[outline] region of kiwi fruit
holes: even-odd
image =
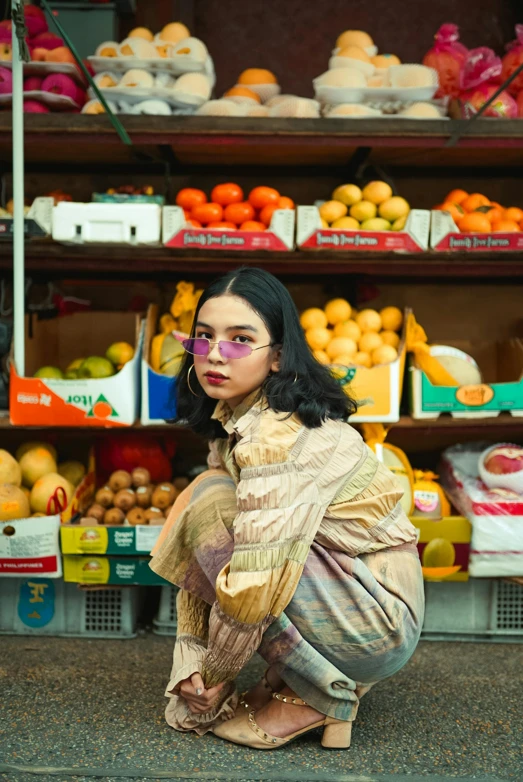
[[[140,486],[135,490],[136,500],[136,504],[141,508],[146,509],[151,506],[152,491],[149,486]]]
[[[145,510],[139,507],[134,507],[127,513],[126,518],[129,524],[134,526],[148,524],[149,520],[145,518]]]
[[[103,522],[106,525],[121,525],[124,523],[125,515],[123,511],[120,508],[114,507],[105,512]]]
[[[119,492],[123,489],[130,488],[132,484],[131,474],[124,470],[118,470],[113,472],[109,479],[108,484],[111,490],[115,493]]]
[[[173,504],[175,498],[177,493],[173,485],[169,483],[162,483],[157,486],[152,495],[152,505],[161,510],[165,510],[168,506]]]
[[[165,520],[164,515],[160,509],[156,507],[151,507],[144,512],[144,516],[146,520],[145,523],[149,524],[161,521],[162,524]]]
[[[95,518],[99,524],[103,523],[106,510],[103,506],[98,503],[93,503],[86,512],[86,516],[91,518]]]
[[[131,475],[132,483],[135,488],[143,486],[147,486],[151,480],[150,472],[145,468],[141,467],[137,467],[132,471]]]
[[[95,496],[95,502],[103,507],[107,509],[113,506],[114,494],[108,485],[98,490]]]
[[[136,497],[135,492],[131,489],[128,488],[118,491],[114,497],[114,507],[121,509],[124,513],[128,511],[136,505]]]
[[[176,477],[173,482],[174,486],[178,492],[180,492],[184,490],[184,489],[188,487],[190,482],[188,478],[184,477]]]

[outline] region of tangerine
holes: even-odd
[[[471,212],[461,217],[457,224],[459,229],[463,233],[489,233],[491,230],[491,224],[489,219],[486,215],[479,212]]]
[[[241,224],[239,230],[244,231],[254,232],[261,231],[266,231],[266,225],[261,222],[253,220],[247,220]]]
[[[521,230],[517,222],[511,220],[503,219],[492,223],[492,232],[500,232],[507,233],[518,232]]]
[[[251,68],[242,72],[238,78],[238,85],[244,85],[277,84],[277,78],[272,72],[266,69],[255,68]]]
[[[513,221],[519,224],[520,221],[523,220],[523,210],[517,207],[511,207],[506,209],[503,215],[503,219]]]
[[[285,196],[280,196],[277,206],[278,209],[288,209],[295,210],[295,205],[294,201],[290,198]],[[523,214],[522,217],[523,219]]]
[[[261,105],[261,100],[258,94],[246,87],[240,86],[235,86],[230,89],[224,93],[223,98],[232,97],[236,97],[247,98]]]
[[[260,221],[264,223],[267,226],[269,226],[273,215],[275,211],[279,208],[277,204],[269,204],[263,208],[260,213],[259,216]]]
[[[455,189],[450,191],[443,202],[451,202],[457,204],[461,204],[469,195],[467,192],[461,189]]]
[[[460,205],[465,212],[469,213],[475,211],[478,207],[491,205],[489,199],[483,195],[479,193],[473,193],[465,198]]]
[[[214,203],[203,203],[196,206],[192,209],[192,218],[205,225],[211,222],[217,222],[222,220],[223,214],[223,207],[219,204]]]
[[[226,207],[230,204],[243,202],[244,194],[242,188],[235,183],[223,183],[215,186],[211,193],[211,201]]]
[[[248,202],[242,202],[236,203],[232,203],[226,206],[224,213],[224,219],[237,225],[239,225],[247,221],[252,220],[255,216],[255,211],[252,205]]]
[[[207,195],[201,190],[193,188],[184,188],[178,192],[175,201],[176,204],[186,210],[191,211],[196,206],[203,204],[207,202]]]
[[[202,224],[198,221],[191,218],[191,219],[186,220],[186,224],[191,228],[196,229],[202,228]]]
[[[207,227],[210,229],[235,230],[237,227],[234,223],[225,221],[210,222]]]
[[[280,194],[276,189],[265,186],[260,186],[251,190],[248,199],[249,203],[256,209],[262,209],[269,204],[277,204],[280,198]]]
[[[503,217],[505,212],[504,208],[493,204],[490,206],[479,207],[476,211],[487,216],[491,223],[504,218]]]
[[[450,201],[446,201],[438,207],[438,210],[444,211],[450,214],[454,221],[456,221],[462,217],[465,213],[462,207],[458,204]]]

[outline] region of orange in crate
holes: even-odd
[[[483,194],[475,193],[468,196],[461,202],[461,206],[465,212],[472,212],[480,207],[490,205],[490,201]]]
[[[519,224],[512,220],[503,219],[492,223],[492,231],[495,232],[511,233],[512,232],[519,232],[520,230]]]
[[[451,191],[446,197],[444,202],[451,202],[457,204],[461,204],[469,195],[467,192],[461,189],[455,189]]]
[[[466,214],[457,221],[457,224],[460,231],[464,233],[491,233],[492,227],[489,218],[485,215],[479,212],[470,212],[472,213]]]

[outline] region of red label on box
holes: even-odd
[[[248,232],[220,230],[195,230],[183,229],[166,242],[166,246],[187,249],[193,248],[200,249],[210,249],[234,251],[255,250],[290,251],[280,238],[270,231]]]
[[[53,555],[52,556],[31,558],[18,558],[14,559],[8,558],[0,558],[0,573],[21,574],[28,573],[31,575],[54,573],[58,570],[58,560],[57,556]]]
[[[523,250],[523,232],[519,233],[472,233],[468,234],[458,233],[449,233],[433,248],[437,251],[472,252],[490,251],[514,251]]]
[[[301,248],[340,250],[371,251],[395,251],[416,252],[424,249],[414,241],[410,234],[402,232],[379,231],[375,232],[365,231],[320,230],[315,231],[307,240],[300,245]]]

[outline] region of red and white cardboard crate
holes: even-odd
[[[478,462],[480,454],[488,447],[488,443],[470,443],[450,447],[443,454],[439,472],[442,478],[442,483],[452,503],[460,513],[468,518],[472,525],[472,534],[470,547],[469,574],[473,577],[492,577],[523,576],[523,496],[504,489],[488,489],[479,476]]]
[[[426,210],[410,210],[404,231],[371,231],[322,228],[318,206],[298,206],[297,211],[297,247],[303,249],[346,250],[360,252],[391,251],[401,253],[414,253],[427,250],[429,242],[430,222],[430,212]]]
[[[183,208],[176,206],[165,206],[163,210],[162,229],[164,246],[182,249],[210,249],[232,251],[258,250],[275,251],[290,251],[294,250],[295,210],[276,210],[273,215],[269,227],[264,231],[248,231],[201,228],[190,228],[186,223]]]
[[[523,232],[505,233],[501,232],[485,233],[461,233],[450,214],[440,210],[434,210],[431,214],[430,246],[432,250],[447,252],[489,252],[496,251],[506,252],[523,251]]]

